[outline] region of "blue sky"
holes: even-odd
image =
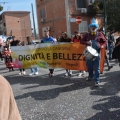
[[[32,12],[31,3],[33,3],[34,16],[35,20],[36,31],[38,31],[37,21],[36,12],[35,0],[0,0],[0,2],[0,5],[3,6],[4,10],[3,8],[3,11],[0,12],[1,13],[5,11],[30,11],[31,12],[30,15],[31,22],[33,25],[32,16]],[[2,2],[7,2],[4,4],[5,3],[1,3]]]

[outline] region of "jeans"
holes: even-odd
[[[36,66],[35,68],[31,68],[31,73],[38,72],[38,68]]]
[[[100,54],[94,61],[92,60],[86,60],[87,68],[88,68],[89,78],[93,78],[94,76],[94,81],[97,82],[99,82],[100,66]],[[93,71],[95,71],[95,73],[93,76]]]
[[[108,43],[109,55],[109,59],[112,59],[112,54],[114,47],[113,43]]]

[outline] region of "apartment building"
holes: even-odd
[[[63,32],[65,31],[67,32],[69,36],[73,35],[75,30],[79,30],[81,33],[85,33],[88,32],[88,26],[90,22],[91,18],[87,13],[87,9],[89,5],[93,4],[96,1],[94,0],[36,0],[37,17],[38,21],[38,25],[40,38],[42,38],[44,35],[44,30],[46,29],[50,30],[50,34],[56,37],[60,36],[62,31]],[[97,18],[99,26],[103,26],[103,18],[102,14],[98,14],[94,17]],[[76,23],[76,19],[74,19],[78,16],[79,16],[82,18],[82,22],[79,24]]]
[[[29,36],[33,35],[32,34],[31,29],[30,12],[26,11],[7,11],[3,12],[0,16],[0,34],[2,34],[8,36],[12,34],[13,37],[14,35],[16,40],[17,39],[23,41],[23,40],[26,41],[26,37]]]

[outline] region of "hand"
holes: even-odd
[[[87,42],[88,45],[92,45],[92,42],[90,41]]]
[[[104,48],[103,44],[101,47],[102,48]]]

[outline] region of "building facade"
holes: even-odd
[[[50,30],[50,34],[56,37],[60,36],[62,32],[66,31],[67,32],[69,36],[73,35],[75,30],[79,30],[81,33],[85,33],[88,32],[88,26],[90,22],[91,18],[92,17],[88,16],[87,11],[88,6],[92,4],[96,0],[36,0],[36,7],[37,11],[38,25],[40,38],[42,38],[44,35],[44,30],[46,29]],[[95,16],[97,18],[99,26],[103,26],[103,16],[100,14]],[[79,16],[82,18],[82,22],[79,24],[76,23],[76,17]]]
[[[22,41],[26,41],[26,37],[29,36],[33,35],[32,34],[31,29],[30,12],[26,11],[5,11],[7,12],[3,12],[0,16],[0,34],[7,35],[5,36],[9,36],[11,35],[16,37],[14,38]]]

